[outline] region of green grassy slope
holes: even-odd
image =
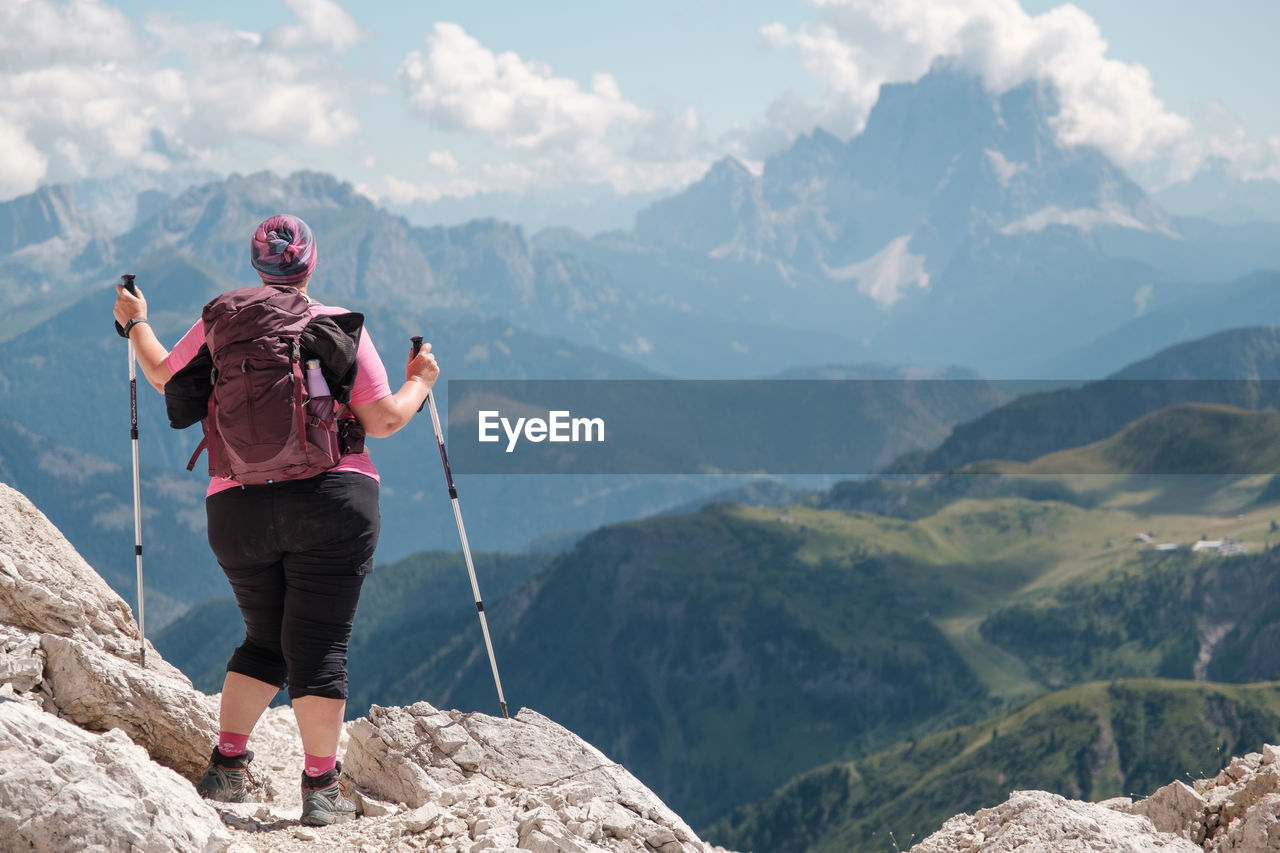
[[[1280,608],[1280,549],[1272,548],[1262,553],[1228,558],[1179,552],[1170,554],[1146,553],[1141,572],[1115,572],[1103,579],[1067,583],[1039,600],[1016,603],[994,612],[981,623],[983,638],[1018,655],[1040,682],[1059,686],[1088,679],[1152,675],[1243,682],[1280,678],[1280,649],[1275,642]]]

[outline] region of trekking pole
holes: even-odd
[[[121,326],[117,323],[116,328],[128,340],[128,353],[130,396],[132,456],[133,498],[137,584],[138,620],[140,631],[140,665],[145,668],[146,643],[145,638],[145,611],[144,607],[140,499],[136,378],[136,359],[134,345]],[[134,296],[138,295],[134,281],[136,275],[126,274],[121,276],[124,287]]]
[[[444,472],[468,571],[476,607],[497,691],[503,718],[509,718],[508,711],[503,692],[477,579],[461,514],[456,487],[452,478],[439,418],[433,395],[428,391],[427,400]],[[414,357],[419,353],[423,340],[422,336],[411,337]]]

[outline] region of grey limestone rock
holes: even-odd
[[[100,735],[84,731],[73,724],[20,702],[0,700],[0,839],[6,848],[51,851],[185,850],[220,853],[232,842],[217,813],[197,795],[192,785],[172,771],[151,761],[146,752],[117,729]]]

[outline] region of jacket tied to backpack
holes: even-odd
[[[354,417],[338,418],[334,403],[348,404],[357,369],[356,354],[364,316],[354,313],[312,317],[307,298],[291,286],[265,285],[232,290],[207,303],[202,313],[205,342],[195,357],[165,384],[166,407],[172,428],[183,429],[201,420],[205,435],[187,467],[191,470],[203,449],[209,451],[209,474],[246,485],[312,477],[336,465],[344,452],[359,452],[352,437],[362,438]],[[317,358],[331,396],[312,396],[307,389],[304,362]],[[345,447],[339,433],[349,436]]]

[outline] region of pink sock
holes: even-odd
[[[336,767],[336,754],[326,757],[321,757],[305,754],[304,763],[304,768],[305,774],[309,777],[317,777],[323,775]]]
[[[223,731],[219,733],[218,750],[225,757],[229,758],[241,756],[246,753],[249,735]]]

